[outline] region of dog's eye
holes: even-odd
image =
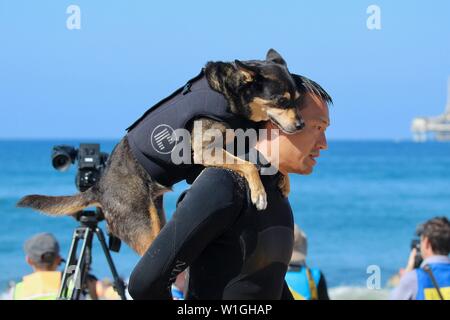
[[[282,106],[283,106],[287,105],[289,101],[288,100],[287,98],[283,97],[282,97],[278,99],[278,104]]]

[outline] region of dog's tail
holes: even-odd
[[[69,196],[55,196],[33,195],[29,195],[24,197],[17,203],[17,207],[30,208],[37,210],[49,215],[56,216],[61,216],[70,215],[82,210],[83,209],[90,206],[101,206],[96,199],[95,192],[90,188],[84,192]]]

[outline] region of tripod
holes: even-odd
[[[88,274],[92,260],[92,242],[95,233],[101,245],[106,258],[114,280],[114,288],[122,300],[126,300],[125,293],[125,285],[118,275],[114,263],[110,254],[110,250],[118,252],[120,248],[120,240],[114,237],[110,237],[109,249],[106,243],[105,237],[102,230],[98,226],[98,222],[104,220],[104,216],[102,210],[97,207],[96,211],[90,211],[86,210],[78,212],[76,219],[81,223],[74,231],[72,242],[67,261],[62,278],[61,287],[58,295],[58,299],[67,300],[79,300],[82,290],[87,287]],[[81,239],[82,243],[79,258],[76,257],[78,245]]]

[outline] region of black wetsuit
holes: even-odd
[[[172,219],[168,222],[135,268],[130,278],[129,291],[133,299],[171,299],[170,286],[178,274],[189,265],[189,285],[187,299],[293,299],[284,279],[293,250],[293,217],[289,201],[283,197],[277,185],[281,174],[261,176],[268,198],[268,208],[263,211],[257,211],[255,207],[249,200],[249,193],[246,181],[233,171],[217,168],[207,168],[197,178],[186,192],[181,195]]]

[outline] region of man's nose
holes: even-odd
[[[320,149],[324,150],[328,149],[328,146],[327,139],[324,131],[321,135],[317,145]]]

